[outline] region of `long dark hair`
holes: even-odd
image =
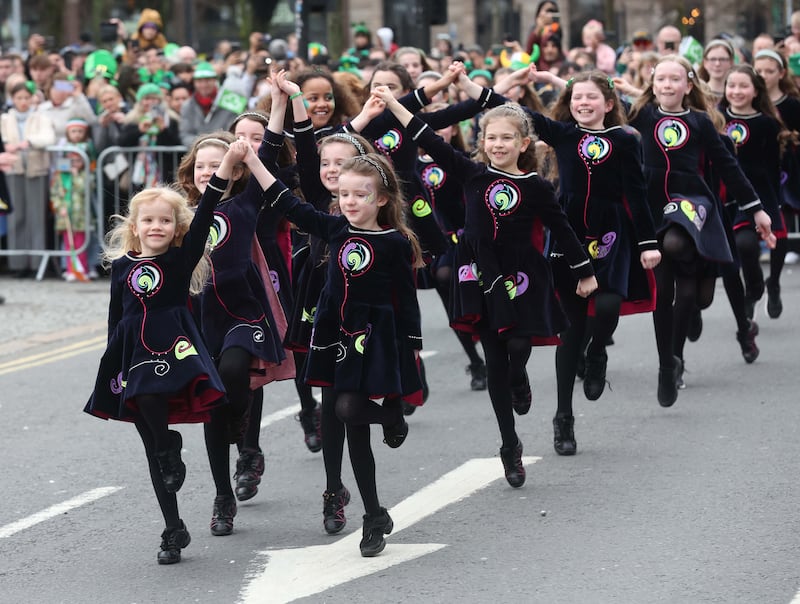
[[[575,83],[588,82],[594,83],[601,92],[604,99],[613,101],[612,109],[605,114],[603,125],[607,128],[613,126],[625,125],[626,121],[621,102],[613,87],[613,82],[607,74],[598,70],[578,72],[568,81],[567,85],[553,106],[551,116],[554,120],[574,122],[570,107],[574,87]]]

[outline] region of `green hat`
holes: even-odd
[[[491,72],[487,70],[483,69],[475,69],[468,74],[468,79],[472,80],[476,77],[484,77],[490,84],[493,80],[493,76]]]
[[[147,83],[140,86],[137,91],[136,96],[136,102],[141,101],[144,97],[149,96],[155,96],[162,97],[162,88],[156,84],[152,83]]]
[[[215,70],[212,65],[208,62],[199,62],[195,67],[193,75],[193,79],[217,79],[217,74]]]
[[[84,75],[87,80],[92,79],[97,76],[102,76],[108,79],[113,79],[117,72],[118,68],[118,64],[116,59],[112,53],[107,50],[100,49],[93,52],[88,55],[84,64]]]
[[[793,76],[800,76],[800,53],[796,53],[789,56],[788,61],[789,70]]]
[[[179,46],[175,43],[169,43],[163,48],[165,58],[170,58],[174,56],[177,52],[179,50]]]

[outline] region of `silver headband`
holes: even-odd
[[[202,139],[197,145],[197,149],[207,144],[215,144],[223,146],[227,149],[230,148],[230,143],[227,142],[221,139],[212,137],[213,138]]]
[[[333,138],[340,139],[353,145],[361,157],[367,154],[367,151],[361,142],[360,142],[353,136],[347,133],[337,132],[325,138]]]
[[[389,189],[389,182],[386,174],[382,166],[373,158],[366,155],[362,155],[354,159],[362,160],[368,163],[376,169],[379,173],[384,184],[385,188]]]

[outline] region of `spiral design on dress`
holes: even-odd
[[[151,296],[157,292],[162,283],[162,272],[158,266],[149,262],[136,265],[129,274],[129,286],[136,295],[145,297]]]
[[[520,191],[514,184],[508,181],[501,180],[496,182],[491,185],[486,194],[486,201],[491,208],[502,215],[509,214],[515,211],[520,201]]]
[[[600,163],[608,157],[611,151],[611,144],[609,140],[599,136],[591,134],[586,134],[579,143],[579,152],[584,161],[594,164]]]
[[[737,147],[743,145],[749,138],[749,130],[746,124],[738,121],[732,121],[726,125],[726,134]]]
[[[365,241],[358,239],[349,239],[342,247],[340,257],[340,263],[344,270],[352,276],[359,276],[368,270],[371,265],[373,257],[373,253],[369,244]]]
[[[428,201],[423,198],[419,197],[413,201],[411,206],[412,212],[417,218],[422,218],[431,214],[432,213],[432,209]]]
[[[227,217],[219,213],[215,213],[213,222],[209,231],[208,242],[209,247],[212,251],[224,244],[228,237],[230,231]]]
[[[444,183],[446,179],[446,174],[442,168],[437,165],[431,165],[424,168],[422,172],[422,180],[427,186],[433,189],[439,189]]]
[[[386,152],[392,152],[402,144],[402,136],[399,130],[393,129],[387,132],[376,141],[376,147],[380,150]]]
[[[687,142],[689,134],[689,130],[686,124],[682,120],[675,118],[664,118],[657,123],[656,128],[656,138],[664,148],[680,148]]]

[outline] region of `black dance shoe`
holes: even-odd
[[[408,434],[409,427],[402,413],[401,413],[398,421],[390,425],[383,425],[384,443],[386,444],[391,448],[398,448],[403,444]]]
[[[659,404],[663,407],[671,407],[677,399],[678,393],[677,381],[680,368],[681,360],[677,357],[673,357],[673,366],[669,367],[659,367],[657,396]]]
[[[173,430],[169,430],[170,444],[170,448],[164,451],[157,452],[156,457],[161,473],[165,489],[169,493],[174,493],[180,490],[185,479],[186,471],[186,467],[181,458],[182,438],[180,433]]]
[[[310,452],[314,453],[319,452],[322,448],[321,423],[321,409],[319,404],[314,409],[309,412],[303,411],[299,413],[298,418],[304,433],[304,440],[306,445]]]
[[[240,454],[236,462],[236,471],[233,478],[236,483],[235,492],[236,498],[240,501],[248,500],[254,497],[257,493],[260,482],[265,469],[265,463],[264,456],[262,451],[243,450]]]
[[[482,391],[487,389],[487,371],[485,363],[482,361],[477,363],[472,363],[467,366],[466,371],[470,376],[470,388],[474,391]]]
[[[553,419],[554,437],[554,450],[558,455],[567,456],[575,455],[577,450],[577,446],[574,434],[574,416],[563,417],[557,416]]]
[[[737,331],[736,338],[740,345],[743,358],[749,364],[754,362],[758,357],[760,352],[755,342],[755,338],[759,332],[759,325],[754,321],[749,319],[749,327],[746,332]]]
[[[181,550],[190,544],[191,538],[189,533],[183,521],[181,519],[179,528],[167,528],[162,532],[161,551],[158,552],[157,557],[158,564],[173,564],[181,561]]]
[[[584,393],[587,399],[593,401],[599,399],[604,390],[606,382],[606,373],[608,357],[604,350],[600,355],[587,355],[585,363],[585,372],[583,384]]]
[[[338,491],[332,492],[326,490],[323,494],[323,522],[325,530],[328,534],[337,534],[345,527],[346,523],[344,508],[350,502],[350,494],[347,488],[342,486]]]
[[[380,508],[380,513],[376,515],[364,514],[363,519],[362,539],[360,542],[360,549],[362,557],[373,557],[384,550],[386,543],[384,537],[392,532],[393,528],[393,522],[385,508]]]
[[[500,450],[500,455],[504,468],[506,479],[511,487],[518,488],[525,483],[526,475],[522,460],[523,446],[519,439],[516,447],[502,447]]]
[[[701,310],[697,307],[691,316],[688,328],[687,338],[690,342],[694,342],[698,341],[702,333],[703,325]]]
[[[772,277],[766,278],[767,303],[766,307],[768,316],[773,319],[780,317],[783,309],[783,306],[780,294],[780,287],[779,283],[774,283]]]
[[[524,415],[528,413],[532,404],[532,392],[527,373],[524,373],[524,382],[518,386],[511,385],[511,400],[513,410],[519,415]]]
[[[223,536],[230,535],[233,531],[233,520],[237,512],[236,500],[233,496],[224,495],[222,496],[215,496],[210,527],[212,535],[217,536]]]

